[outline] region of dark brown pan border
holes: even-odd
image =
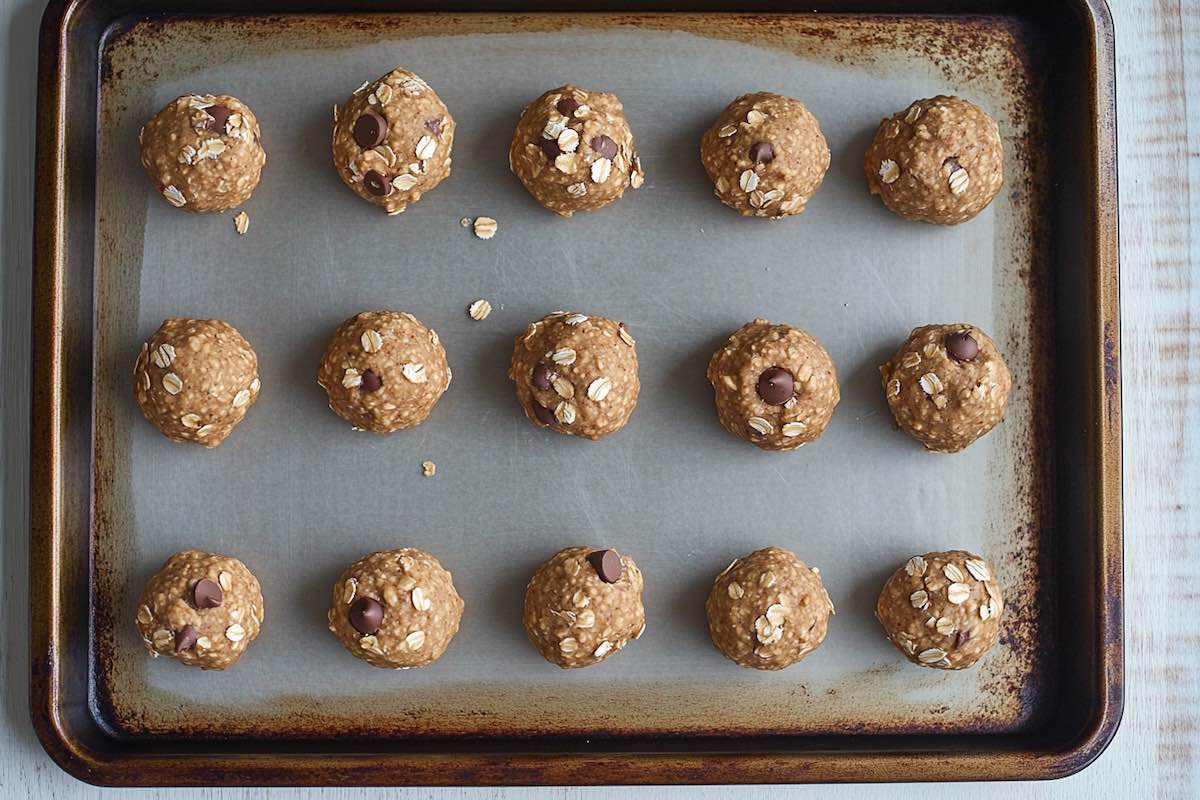
[[[398,0],[265,0],[251,4],[227,0],[52,0],[40,32],[35,249],[31,482],[31,715],[43,747],[62,768],[82,780],[105,785],[374,785],[737,783],[1055,778],[1081,770],[1099,755],[1115,733],[1124,706],[1120,384],[1113,28],[1104,0],[1077,0],[1056,4],[1010,0],[820,0],[729,3],[699,0],[678,4],[649,0],[557,2],[553,0],[450,0],[438,3]],[[192,14],[455,11],[564,11],[836,12],[866,14],[1015,14],[1053,32],[1051,150],[1057,201],[1053,221],[1055,383],[1073,390],[1058,392],[1053,418],[1074,423],[1055,427],[1058,555],[1071,551],[1060,572],[1059,703],[1036,729],[1013,735],[969,737],[857,735],[731,738],[458,739],[376,743],[274,739],[205,745],[124,740],[105,728],[91,691],[89,603],[69,587],[89,584],[91,335],[93,228],[72,222],[94,212],[95,148],[69,121],[95,118],[99,43],[118,20],[167,13]]]

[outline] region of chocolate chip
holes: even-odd
[[[775,156],[773,146],[768,142],[759,141],[752,144],[749,149],[749,156],[752,162],[758,164],[767,164],[774,160]]]
[[[361,389],[366,392],[374,392],[378,390],[382,387],[383,383],[382,377],[377,373],[369,369],[362,373],[361,378]]]
[[[794,376],[787,370],[778,366],[768,368],[761,373],[758,379],[756,388],[758,394],[763,401],[772,405],[783,405],[794,396]]]
[[[373,598],[363,596],[354,601],[348,609],[348,620],[354,629],[364,635],[372,635],[378,631],[384,618],[384,606]]]
[[[230,108],[220,105],[215,105],[205,109],[210,118],[207,125],[208,129],[219,134],[227,134],[227,123],[229,118],[233,112]]]
[[[209,579],[200,579],[193,588],[193,598],[195,607],[199,609],[209,609],[221,606],[223,602],[223,590],[217,582]]]
[[[535,401],[533,404],[533,411],[536,418],[545,425],[552,425],[556,422],[553,412]]]
[[[595,137],[591,140],[591,147],[602,156],[609,159],[613,159],[616,155],[618,151],[617,143],[608,136],[602,134]]]
[[[969,640],[971,635],[969,630],[961,629],[956,634],[954,642],[955,649],[961,648],[964,643]]]
[[[358,117],[354,124],[353,131],[353,136],[357,144],[364,149],[374,148],[383,142],[386,137],[387,129],[387,121],[380,115],[369,112]]]
[[[425,122],[424,125],[425,129],[436,136],[440,136],[442,132],[442,121],[439,119],[432,119]]]
[[[950,356],[958,361],[970,362],[978,355],[978,344],[968,331],[961,331],[956,333],[947,335],[945,342],[945,346]]]
[[[556,104],[556,108],[563,116],[571,117],[581,104],[572,97],[562,97]]]
[[[545,390],[551,388],[552,383],[551,372],[550,368],[543,363],[539,363],[533,368],[531,380],[533,385],[538,389]]]
[[[390,193],[391,185],[386,176],[379,172],[374,170],[368,170],[363,177],[364,184],[370,193],[377,196],[385,196]]]
[[[192,649],[195,645],[199,637],[197,629],[193,626],[189,624],[176,633],[175,642],[175,652],[178,653]]]
[[[610,549],[595,551],[589,554],[587,558],[601,580],[606,583],[615,583],[620,579],[623,573],[623,563],[617,551]]]
[[[554,161],[561,153],[561,149],[555,139],[547,139],[541,138],[537,144],[549,160]]]

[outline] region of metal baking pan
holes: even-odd
[[[1104,3],[935,2],[679,3],[449,3],[360,2],[63,2],[51,3],[41,30],[34,361],[32,708],[37,731],[54,760],[83,780],[120,785],[766,782],[1040,778],[1066,775],[1090,763],[1114,733],[1123,704],[1120,434],[1112,29]],[[1006,144],[1006,188],[983,216],[953,229],[903,223],[866,192],[860,158],[880,117],[936,92],[964,94],[996,115]],[[504,375],[511,341],[528,320],[561,306],[621,318],[638,338],[644,391],[628,428],[598,444],[547,434],[525,422]],[[728,436],[717,423],[703,372],[707,357],[728,332],[757,315],[806,327],[825,343],[840,368],[843,400],[823,438],[796,454],[764,454]],[[402,64],[436,87],[459,122],[451,179],[393,220],[346,192],[328,162],[329,110],[359,84]],[[520,107],[545,89],[568,80],[620,95],[649,175],[645,186],[609,208],[562,221],[537,207],[507,170],[505,151]],[[1016,387],[1005,424],[961,455],[932,456],[892,429],[875,369],[916,324],[967,319],[991,331],[1013,367]],[[328,586],[345,564],[371,549],[405,544],[430,549],[452,570],[468,606],[461,634],[433,668],[403,673],[376,670],[347,656],[323,627]],[[140,419],[127,384],[137,346],[164,316],[218,316],[236,325],[258,349],[265,390],[241,427],[215,452],[167,443]],[[367,307],[403,307],[440,331],[457,379],[426,425],[386,439],[351,432],[327,410],[312,374],[326,339],[341,318]],[[820,119],[834,156],[827,179],[802,218],[771,223],[740,218],[714,200],[696,154],[699,133],[735,94],[765,88],[802,98]],[[241,238],[228,215],[183,215],[156,198],[136,163],[137,127],[168,99],[188,90],[234,92],[260,117],[269,159]],[[882,638],[870,610],[884,576],[910,554],[956,545],[988,553],[1008,590],[1004,640],[975,670],[955,675],[907,666]],[[188,545],[237,554],[257,572],[267,597],[265,631],[231,673],[202,673],[146,657],[131,625],[139,587],[170,552]],[[519,629],[522,586],[538,562],[559,547],[584,541],[633,553],[646,575],[647,635],[616,658],[587,671],[561,672],[539,660]],[[798,666],[774,675],[736,669],[708,644],[701,606],[709,581],[734,556],[767,544],[786,545],[820,568],[838,610],[824,645]],[[479,242],[457,220],[486,213],[501,222],[496,238]],[[481,324],[464,312],[480,296],[497,309]],[[420,476],[424,459],[439,464],[435,479]]]

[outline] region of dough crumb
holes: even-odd
[[[436,473],[436,464],[429,460],[427,460],[422,463],[422,474],[426,477],[434,477]]]
[[[484,299],[479,299],[470,304],[468,311],[470,317],[476,321],[481,321],[487,318],[492,310],[492,306],[488,300]]]
[[[474,234],[477,238],[485,240],[492,238],[496,233],[498,229],[498,224],[496,220],[492,218],[484,216],[480,216],[475,219],[473,225]]]
[[[461,227],[466,228],[470,228],[472,225],[472,221],[470,217],[464,217],[460,219],[460,223]]]
[[[241,211],[233,219],[236,231],[239,235],[243,235],[247,233],[250,221],[248,215],[245,211]]]

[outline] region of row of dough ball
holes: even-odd
[[[951,225],[974,217],[991,201],[1002,185],[1002,146],[997,124],[976,105],[954,96],[919,99],[881,123],[864,159],[868,187],[892,210],[906,219]],[[437,93],[415,74],[399,68],[361,86],[333,112],[332,156],[341,180],[359,196],[394,216],[449,176],[456,123]],[[615,95],[565,85],[544,93],[522,111],[509,151],[510,168],[538,203],[561,216],[604,207],[644,182],[645,174],[622,104]],[[736,98],[701,137],[700,157],[721,201],[745,216],[777,218],[801,214],[823,180],[831,155],[818,122],[801,101],[768,92],[756,92]],[[245,202],[257,185],[266,159],[257,118],[245,104],[230,95],[181,95],[152,118],[138,134],[142,163],[161,195],[174,206],[195,212],[224,211]]]
[[[450,574],[434,556],[416,548],[372,552],[348,567],[335,582],[327,616],[328,628],[349,653],[380,668],[404,669],[427,666],[442,656],[458,630],[465,607]],[[561,550],[536,569],[526,589],[522,619],[527,638],[547,661],[563,668],[587,667],[607,659],[643,635],[646,625],[642,601],[643,575],[632,558],[615,550],[577,546]],[[735,560],[716,577],[704,604],[711,641],[724,656],[744,667],[779,671],[797,662],[822,644],[834,609],[817,570],[783,547],[767,547]],[[876,615],[888,638],[909,661],[923,666],[955,670],[973,665],[998,639],[1003,608],[1002,592],[991,567],[980,557],[960,550],[913,556],[888,578],[877,600]],[[260,583],[240,560],[227,556],[188,550],[174,554],[150,580],[139,600],[136,616],[138,632],[152,656],[166,656],[203,669],[226,669],[238,660],[258,634],[265,617]]]
[[[635,339],[623,323],[597,316],[556,311],[530,324],[514,343],[509,370],[521,406],[535,426],[596,440],[623,428],[635,408],[640,390]],[[707,369],[720,422],[731,433],[765,450],[793,450],[822,435],[840,398],[836,369],[826,349],[805,330],[757,319],[737,330],[713,355]],[[957,452],[975,441],[1002,420],[1013,378],[993,341],[975,325],[953,324],[917,327],[880,371],[886,398],[897,425],[934,452]],[[134,394],[143,413],[168,439],[216,447],[230,434],[256,400],[261,389],[256,354],[240,332],[221,320],[167,319],[142,347],[134,369]],[[326,390],[330,408],[357,430],[387,433],[416,426],[425,420],[451,382],[452,374],[438,334],[405,311],[363,311],[339,325],[318,367],[317,382]]]

